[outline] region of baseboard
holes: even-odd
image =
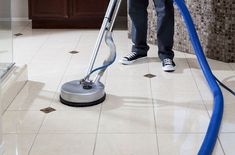
[[[28,76],[27,65],[18,66],[20,65],[16,66],[15,65],[1,82],[0,85],[0,98],[1,114],[3,114],[21,90],[24,86],[28,79]]]
[[[22,18],[14,17],[13,16],[12,21],[17,21],[15,22],[19,21],[23,21],[30,22],[31,20],[25,17],[26,18]]]

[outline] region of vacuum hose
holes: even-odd
[[[201,68],[206,79],[213,94],[214,98],[214,104],[212,116],[204,139],[200,149],[198,153],[198,155],[211,155],[215,146],[219,131],[222,119],[223,113],[223,96],[220,88],[217,83],[215,78],[210,68],[206,59],[195,28],[193,22],[193,21],[187,8],[184,2],[184,0],[174,0],[177,5],[183,17],[190,36],[191,42],[193,46],[196,55]]]

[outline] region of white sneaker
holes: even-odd
[[[123,65],[127,65],[131,64],[137,60],[139,60],[139,59],[147,57],[147,55],[140,55],[135,52],[131,52],[131,53],[119,60],[119,62],[123,64]]]
[[[169,59],[170,58],[165,58],[164,60],[163,58],[162,65],[162,69],[166,72],[174,72],[176,67],[176,66],[173,60]]]

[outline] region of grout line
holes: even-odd
[[[34,145],[37,138],[41,129],[43,124],[44,124],[46,117],[48,114],[44,114],[44,116],[42,120],[41,124],[36,134],[35,138],[31,147],[28,154],[29,155],[33,147],[33,145]],[[55,100],[57,93],[55,92],[53,96],[51,101],[50,102],[50,107],[52,105]],[[68,63],[65,68],[64,73],[65,73],[71,61],[72,57],[72,55]],[[57,88],[55,89],[58,90],[60,83],[59,83]],[[61,82],[63,78],[63,77],[62,75]]]
[[[158,155],[160,155],[160,150],[158,136],[157,124],[156,117],[155,105],[153,97],[152,84],[151,78],[150,80],[149,78],[150,91],[151,95],[150,93],[152,102],[153,113],[154,121],[155,130],[156,134],[155,132],[156,139],[156,143],[157,147]],[[150,69],[149,62],[148,63],[148,71],[150,74]]]
[[[48,36],[47,37],[40,47],[36,50],[35,51],[33,55],[30,60],[29,59],[28,65],[30,65],[35,57],[39,54],[40,51],[45,45],[49,39],[51,35],[51,32],[48,32]]]
[[[217,138],[222,150],[224,155],[225,155],[225,149],[223,148],[221,140],[219,136],[217,137],[219,138]]]
[[[99,115],[97,128],[96,133],[95,140],[93,148],[93,155],[95,155],[96,148],[97,144],[97,140],[99,135],[99,131],[101,118],[102,113],[103,109],[103,106],[104,102],[102,103],[101,104]],[[105,75],[104,84],[108,83],[107,82],[108,74],[108,70],[106,70],[106,74],[103,75]]]
[[[56,92],[54,94],[50,103],[50,107],[54,102],[56,98],[57,92],[57,90],[58,90],[61,83],[70,64],[72,59],[73,55],[71,55],[67,65],[66,66],[60,81],[56,89]],[[31,152],[37,138],[41,129],[43,124],[45,121],[47,114],[44,114],[44,117],[39,128],[37,132],[34,140],[32,145],[29,150],[28,155],[30,155],[30,151]],[[80,41],[80,36],[78,39],[78,42]],[[76,47],[78,44],[78,43],[75,45],[75,49]],[[50,36],[48,36],[47,41],[49,37]]]
[[[99,130],[101,118],[103,106],[103,103],[101,103],[101,107],[100,108],[98,120],[97,129],[95,135],[96,133],[95,138],[93,149],[93,153],[92,154],[94,155],[95,153],[96,148],[97,144],[98,134],[99,136]]]
[[[205,102],[201,93],[202,93],[199,87],[194,75],[192,71],[192,69],[190,63],[191,62],[189,62],[187,57],[185,57],[186,60],[190,69],[190,71],[193,77],[194,82],[197,88],[197,92],[198,92],[201,98],[201,100],[205,109],[206,110],[209,117],[210,118],[211,118],[210,115],[209,111],[206,105],[205,106]]]
[[[11,105],[13,102],[23,90],[27,84],[28,82],[28,80],[27,80],[22,87],[18,92],[11,102],[6,109],[2,114],[2,117],[6,111],[14,111],[12,110],[8,110],[8,109]],[[13,110],[16,111],[20,111],[18,110]]]
[[[199,93],[200,96],[203,104],[206,110],[210,120],[211,118],[211,117],[208,109],[206,105],[206,101],[204,99],[202,95],[202,93],[199,87],[198,86],[198,85],[195,78],[194,74],[192,74],[193,76],[194,81],[198,89]],[[223,147],[220,139],[218,135],[217,140],[218,142],[220,147],[221,147],[222,150],[224,155],[225,155],[225,151]],[[187,62],[190,68],[191,74],[192,72],[191,65],[190,64],[187,57],[186,58]]]
[[[72,59],[74,55],[71,55],[68,61],[68,63],[65,68],[64,73],[63,71],[62,76],[59,82],[54,94],[52,98],[52,101],[50,105],[51,107],[52,105],[56,100],[57,98],[56,99],[57,93],[58,91],[60,86],[62,83],[63,79],[64,79],[66,74],[68,71],[68,69],[71,63]],[[74,45],[74,49],[76,49],[81,39],[81,36],[79,36],[77,40],[77,42],[75,46]],[[64,110],[59,110],[62,111]]]

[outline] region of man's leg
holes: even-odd
[[[129,0],[129,15],[132,21],[132,33],[131,31],[132,40],[133,44],[134,44],[132,48],[132,52],[136,52],[139,54],[146,55],[148,50],[149,50],[149,46],[148,46],[146,41],[147,39],[147,34],[148,16],[147,9],[149,2],[148,0]]]
[[[162,61],[166,58],[173,60],[174,56],[174,52],[172,50],[173,46],[174,32],[174,13],[173,0],[154,0],[157,14],[157,34],[158,44],[159,52],[158,50],[159,57]]]
[[[174,56],[174,53],[172,49],[173,48],[174,30],[174,13],[173,0],[154,0],[155,5],[157,14],[157,31],[158,49],[159,49],[158,54],[162,62],[162,69],[167,72],[173,72],[175,69],[175,64],[173,60]]]
[[[129,5],[128,11],[129,9],[129,15],[132,21],[132,33],[131,31],[132,40],[133,44],[131,53],[123,58],[119,61],[123,64],[130,64],[134,62],[136,60],[140,58],[148,56],[147,55],[147,51],[149,50],[149,46],[147,44],[147,34],[148,16],[147,9],[149,2],[148,0],[129,0]]]

